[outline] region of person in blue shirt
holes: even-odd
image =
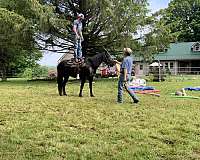
[[[74,49],[74,57],[76,62],[81,61],[82,59],[82,48],[81,44],[83,40],[84,42],[84,39],[82,33],[83,26],[82,23],[83,18],[84,20],[84,15],[81,13],[80,13],[75,21],[74,20],[73,27],[73,31],[75,34]]]
[[[124,57],[121,64],[120,65],[120,74],[118,82],[118,92],[117,101],[118,103],[122,103],[123,101],[123,87],[125,87],[125,89],[126,89],[133,100],[134,103],[138,103],[139,101],[139,100],[135,93],[130,90],[129,91],[128,84],[129,83],[131,79],[131,75],[133,63],[133,58],[131,56],[132,50],[129,48],[124,48]],[[116,61],[116,63],[121,63],[117,61]]]

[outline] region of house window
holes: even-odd
[[[198,44],[196,47],[195,45],[195,51],[200,51],[200,48]]]
[[[165,68],[169,68],[168,63],[169,62],[165,63]]]
[[[193,45],[191,49],[191,50],[195,52],[199,52],[200,50],[200,44],[198,43],[197,43]]]
[[[143,70],[143,65],[140,65],[140,70]]]
[[[173,69],[174,67],[174,63],[172,62],[170,62],[170,69]]]

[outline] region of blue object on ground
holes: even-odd
[[[200,91],[200,87],[188,87],[184,88],[185,90],[194,91]]]
[[[137,86],[139,87],[132,86],[127,87],[131,90],[137,91],[140,90],[138,91],[151,90],[155,90],[155,88],[150,86]]]

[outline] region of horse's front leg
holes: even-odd
[[[92,88],[93,77],[89,77],[89,82],[90,94],[91,97],[95,97],[93,93]]]
[[[81,83],[80,88],[79,97],[82,97],[82,95],[83,97],[82,92],[86,79],[84,77],[82,80],[81,78]]]
[[[62,87],[63,91],[63,95],[66,95],[67,97],[65,86],[66,88],[66,83],[68,82],[69,76],[66,76],[64,79],[62,86],[64,87]]]

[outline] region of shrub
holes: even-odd
[[[22,78],[31,79],[33,78],[32,74],[33,76],[33,72],[31,68],[26,68],[24,72],[21,76]]]
[[[38,66],[40,65],[36,66],[32,68],[26,68],[21,77],[23,78],[30,79],[44,78],[45,76],[45,78],[48,77],[48,67],[44,66]]]
[[[48,78],[51,79],[56,79],[57,76],[57,72],[54,70],[50,70],[48,73]]]
[[[48,67],[44,66],[37,66],[33,68],[33,78],[41,78],[48,77]]]

